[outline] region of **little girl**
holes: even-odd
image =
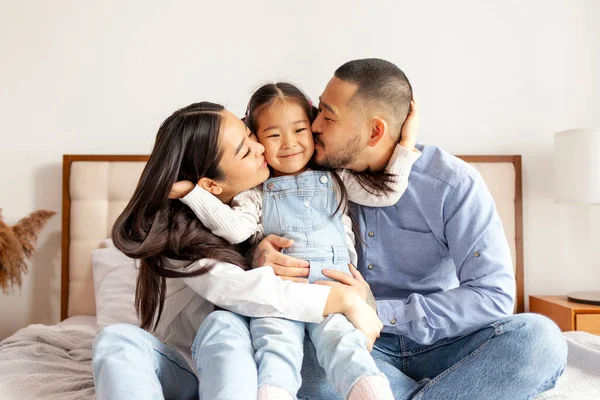
[[[181,200],[189,206],[208,229],[232,243],[239,243],[250,238],[255,244],[266,235],[273,234],[293,240],[293,245],[284,251],[289,255],[310,262],[309,282],[329,279],[321,273],[324,268],[335,269],[349,273],[348,263],[357,264],[351,220],[346,209],[346,199],[363,205],[380,207],[395,205],[406,189],[410,169],[420,154],[414,147],[416,134],[405,129],[385,171],[394,177],[388,182],[388,194],[375,194],[362,187],[352,173],[346,171],[332,172],[311,169],[309,165],[314,151],[314,144],[311,127],[315,114],[311,102],[296,86],[286,83],[262,85],[252,96],[246,114],[246,123],[264,147],[264,154],[272,175],[263,185],[237,195],[228,206],[214,196],[219,194],[220,186],[203,179]],[[256,318],[251,320],[250,327],[258,370],[259,398],[294,398],[301,385],[300,369],[302,364],[305,327],[315,347],[319,362],[337,391],[346,399],[393,399],[388,381],[378,369],[367,348],[365,337],[343,315],[333,314],[320,324],[310,324],[278,318]],[[249,150],[240,144],[235,155],[241,158],[248,156]]]

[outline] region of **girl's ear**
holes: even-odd
[[[199,186],[209,192],[215,196],[216,196],[220,195],[223,191],[223,187],[217,182],[213,180],[208,178],[202,177],[197,182]]]

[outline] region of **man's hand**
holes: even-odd
[[[180,181],[175,183],[172,187],[170,192],[168,196],[169,199],[177,199],[185,197],[188,194],[194,189],[195,185],[192,181]]]
[[[326,281],[317,281],[316,284],[339,287],[344,286],[352,289],[376,311],[377,311],[377,307],[376,302],[369,285],[364,279],[358,270],[351,264],[349,264],[349,269],[352,275],[351,276],[346,273],[340,271],[325,269],[323,270],[323,274],[329,278],[333,279],[338,282]]]
[[[418,133],[419,125],[419,109],[417,104],[415,100],[413,99],[410,104],[410,110],[408,115],[402,127],[400,139],[399,144],[406,149],[413,151],[416,143],[416,138]]]
[[[309,264],[307,261],[288,256],[280,252],[282,248],[287,248],[293,245],[293,240],[274,235],[267,235],[256,247],[253,251],[252,258],[252,268],[261,267],[267,265],[272,267],[276,275],[285,280],[306,283],[309,281],[305,278],[309,276]]]

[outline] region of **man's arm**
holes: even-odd
[[[507,241],[491,195],[479,173],[465,178],[446,198],[443,205],[445,235],[450,253],[455,265],[460,286],[452,290],[424,295],[414,293],[405,300],[377,300],[378,313],[385,326],[384,331],[400,335],[405,335],[424,344],[432,343],[442,338],[457,336],[474,330],[511,314],[513,310],[515,297],[515,285],[513,265]]]

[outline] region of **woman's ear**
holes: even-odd
[[[199,186],[209,192],[215,196],[217,196],[221,194],[223,190],[223,187],[217,182],[211,179],[205,177],[201,177],[197,182]]]

